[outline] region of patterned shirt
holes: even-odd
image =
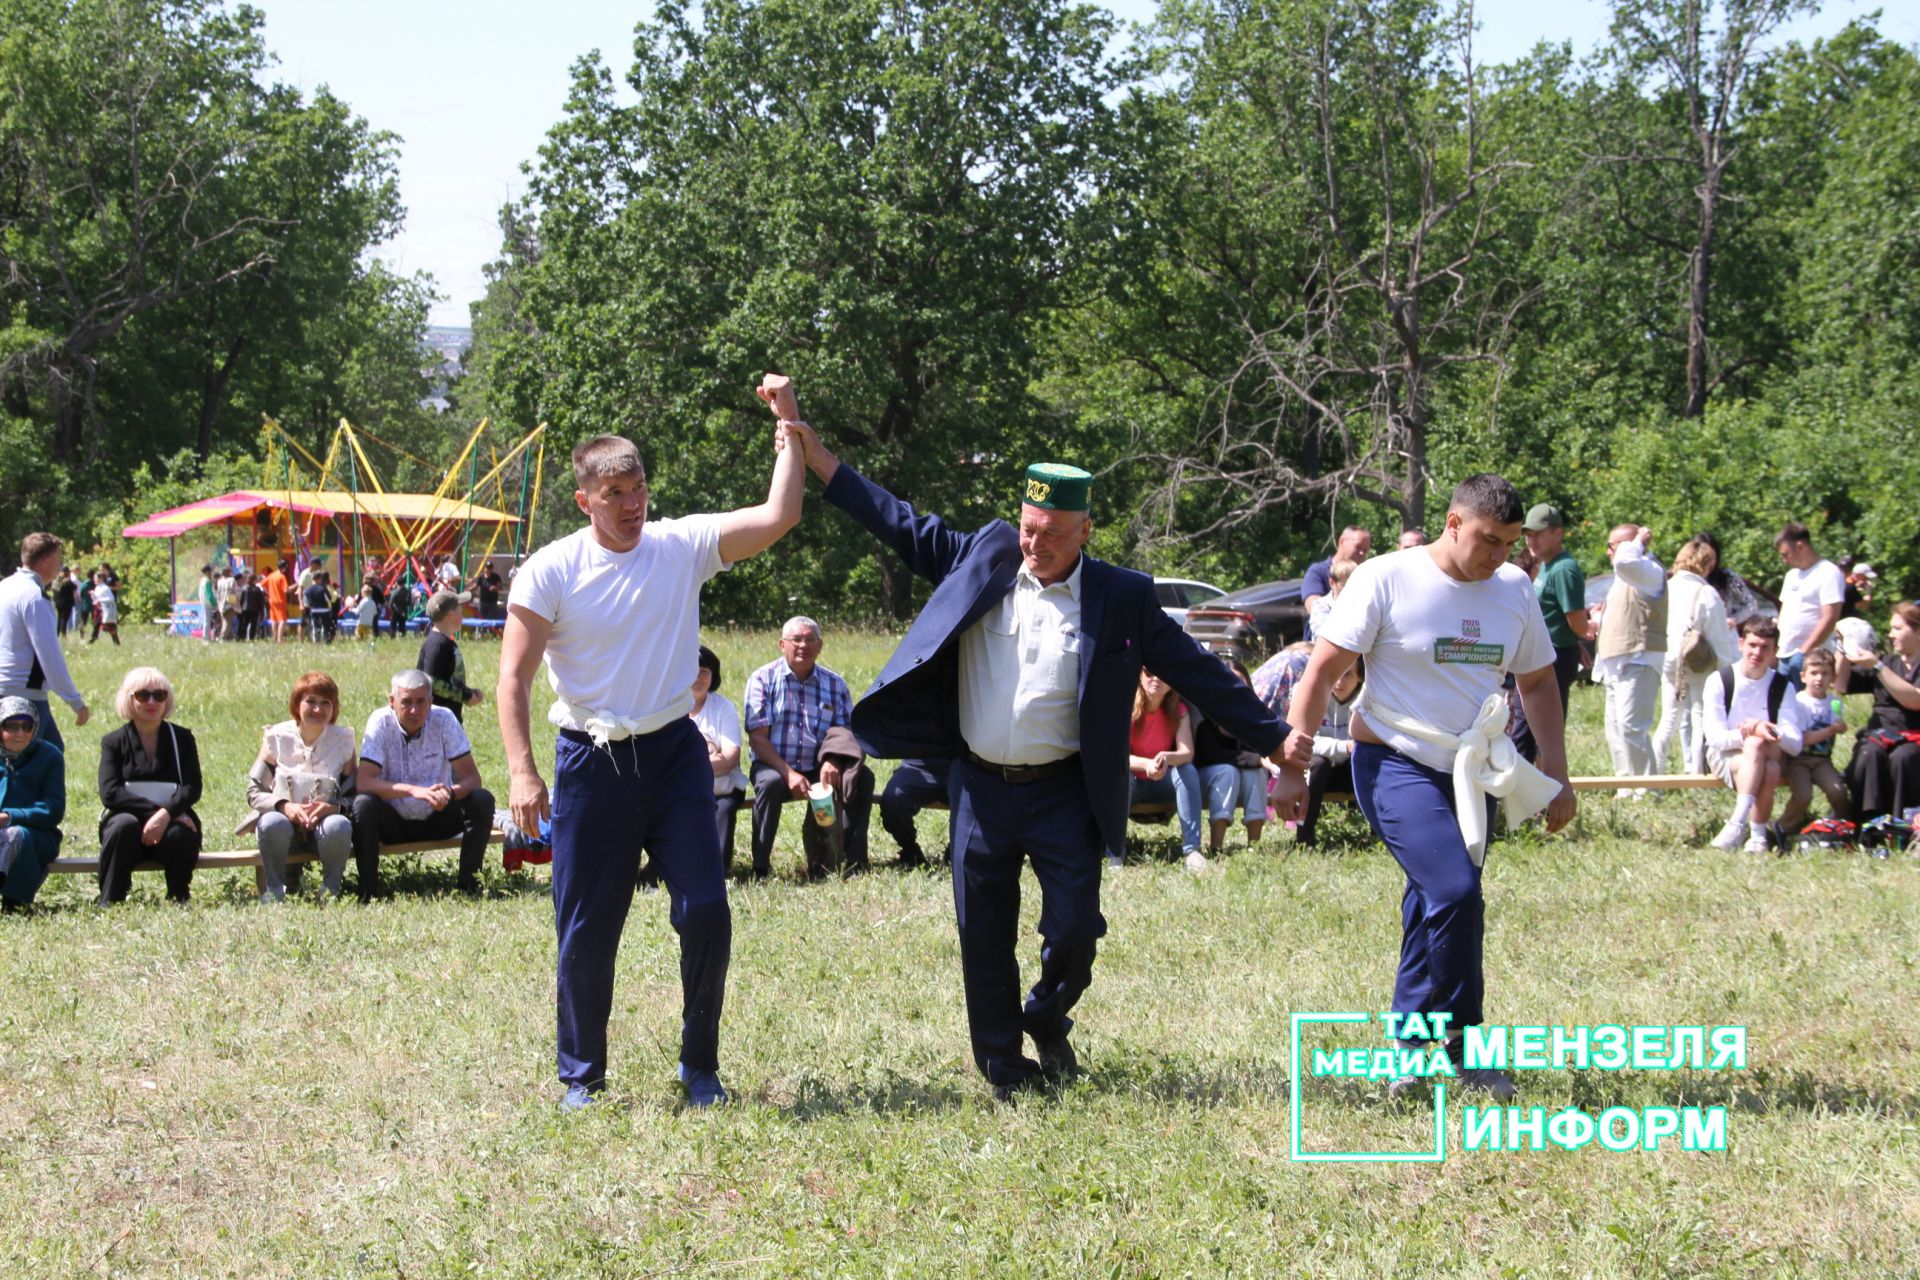
[[[796,678],[784,657],[756,670],[748,679],[745,694],[745,727],[748,732],[767,728],[773,748],[793,769],[807,773],[817,765],[820,740],[829,728],[850,726],[852,700],[848,685],[838,674],[817,663],[811,676],[804,683]]]
[[[453,785],[452,761],[472,754],[472,748],[459,721],[443,707],[430,707],[428,717],[420,732],[408,738],[390,707],[381,707],[371,715],[362,734],[361,762],[377,766],[384,781],[425,787]],[[389,802],[402,819],[420,820],[434,812],[428,801],[403,795]]]
[[[1295,684],[1303,673],[1311,654],[1310,649],[1289,647],[1271,657],[1252,673],[1253,691],[1276,717],[1285,719]]]

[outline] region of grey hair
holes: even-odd
[[[816,637],[822,637],[823,633],[819,623],[812,618],[802,615],[797,615],[788,619],[781,628],[783,639],[786,632],[797,625],[803,627],[809,631]]]
[[[391,678],[390,689],[395,691],[408,689],[431,688],[431,680],[425,672],[416,668],[408,668],[396,672]]]

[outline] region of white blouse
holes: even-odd
[[[336,723],[326,727],[315,742],[309,746],[303,739],[297,721],[287,720],[265,729],[262,751],[264,760],[275,767],[274,797],[302,804],[312,799],[337,800],[337,781],[355,759],[354,731],[348,726]]]

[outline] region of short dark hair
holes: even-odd
[[[1789,522],[1783,526],[1773,542],[1776,548],[1789,543],[1811,543],[1811,533],[1807,526],[1798,522]]]
[[[1742,638],[1753,636],[1768,640],[1777,645],[1779,638],[1779,630],[1775,620],[1760,616],[1753,616],[1740,623],[1739,632]]]
[[[29,566],[63,549],[63,543],[57,536],[47,532],[31,532],[23,538],[20,548],[20,565]]]
[[[1519,494],[1512,484],[1503,477],[1492,473],[1479,473],[1466,478],[1457,485],[1449,500],[1449,509],[1467,515],[1489,519],[1498,524],[1516,524],[1524,522],[1525,511]]]
[[[699,650],[698,666],[711,672],[709,692],[717,692],[721,684],[721,664],[716,654],[705,645],[700,645]]]

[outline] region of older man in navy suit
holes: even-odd
[[[1078,1075],[1069,1013],[1089,984],[1097,940],[1106,932],[1098,898],[1104,855],[1123,853],[1128,813],[1128,733],[1133,695],[1144,664],[1235,737],[1283,762],[1284,807],[1293,807],[1308,759],[1283,760],[1288,730],[1224,665],[1179,629],[1160,608],[1148,577],[1087,556],[1091,475],[1077,468],[1045,463],[1028,469],[1018,530],[1000,519],[969,533],[910,507],[835,458],[804,425],[788,424],[830,501],[890,546],[936,589],[897,650],[853,712],[853,730],[871,754],[885,758],[952,757],[958,762],[948,777],[953,875],[973,1059],[1004,1102],[1018,1090]],[[1022,858],[1031,861],[1042,891],[1040,975],[1022,1003],[1016,940]],[[1023,1034],[1034,1039],[1038,1061],[1025,1055]]]

